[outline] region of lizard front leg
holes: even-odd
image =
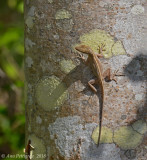
[[[99,58],[103,58],[104,56],[102,54],[96,53],[94,54]]]
[[[76,57],[82,60],[84,64],[88,66],[90,61],[90,58],[89,55],[87,59],[84,59],[86,58],[82,55],[84,54],[80,54]]]
[[[85,63],[86,63],[86,60],[84,56],[82,55],[84,54],[78,53],[78,55],[76,57],[80,59]]]
[[[105,45],[106,44],[102,43],[98,45],[98,52],[100,55],[104,52],[102,51],[106,51],[105,46]]]

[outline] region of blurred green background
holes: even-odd
[[[23,154],[24,145],[25,129],[25,111],[23,94],[24,82],[23,60],[24,54],[24,35],[23,12],[23,0],[0,0],[0,159],[2,159],[1,155],[3,154],[7,155],[8,154],[12,155],[15,154]],[[10,160],[15,158],[4,158]]]

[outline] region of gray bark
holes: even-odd
[[[31,145],[35,148],[31,151],[32,159],[63,160],[72,160],[76,159],[83,160],[110,160],[147,159],[146,133],[147,131],[146,116],[147,107],[146,97],[147,53],[146,41],[147,11],[146,0],[106,0],[102,1],[96,0],[82,0],[78,1],[74,0],[27,0],[25,3],[25,50],[26,100],[26,146],[31,139]],[[93,93],[87,84],[88,81],[94,77],[93,73],[89,67],[85,66],[77,57],[77,53],[74,48],[80,44],[84,44],[89,46],[94,52],[98,52],[98,47],[105,43],[105,51],[103,51],[104,58],[101,59],[104,71],[110,66],[112,72],[119,71],[116,73],[124,76],[116,76],[117,82],[104,82],[105,94],[101,142],[98,149],[96,145],[98,137],[99,111],[100,92],[97,94]],[[97,90],[100,91],[98,85]]]

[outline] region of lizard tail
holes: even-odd
[[[99,119],[99,132],[98,139],[97,148],[99,146],[100,142],[101,134],[102,126],[102,122],[103,110],[104,96],[104,89],[102,86],[102,100],[100,106]]]
[[[98,147],[100,143],[101,133],[102,121],[102,119],[100,119],[99,126],[99,131],[98,140],[97,147]]]

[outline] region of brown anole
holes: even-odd
[[[96,93],[97,93],[97,89],[92,85],[97,84],[99,84],[101,88],[102,96],[101,96],[102,98],[100,107],[99,118],[99,132],[97,146],[99,146],[101,135],[102,122],[102,118],[104,102],[104,86],[103,81],[104,83],[104,78],[108,77],[106,78],[109,80],[113,80],[117,81],[114,79],[114,75],[112,76],[111,77],[110,70],[111,69],[106,70],[103,74],[102,65],[99,59],[99,58],[103,57],[102,53],[104,50],[105,45],[103,44],[100,45],[98,49],[99,53],[97,54],[95,54],[91,48],[89,46],[83,45],[76,46],[75,49],[78,51],[88,55],[88,57],[86,61],[85,60],[83,56],[80,53],[80,59],[81,57],[83,61],[85,61],[85,64],[90,66],[91,67],[94,74],[97,78],[95,79],[90,80],[88,83],[88,84],[92,90]]]
[[[31,152],[34,148],[31,144],[31,140],[28,140],[28,143],[25,149],[25,152],[28,160],[32,159],[31,158]]]

